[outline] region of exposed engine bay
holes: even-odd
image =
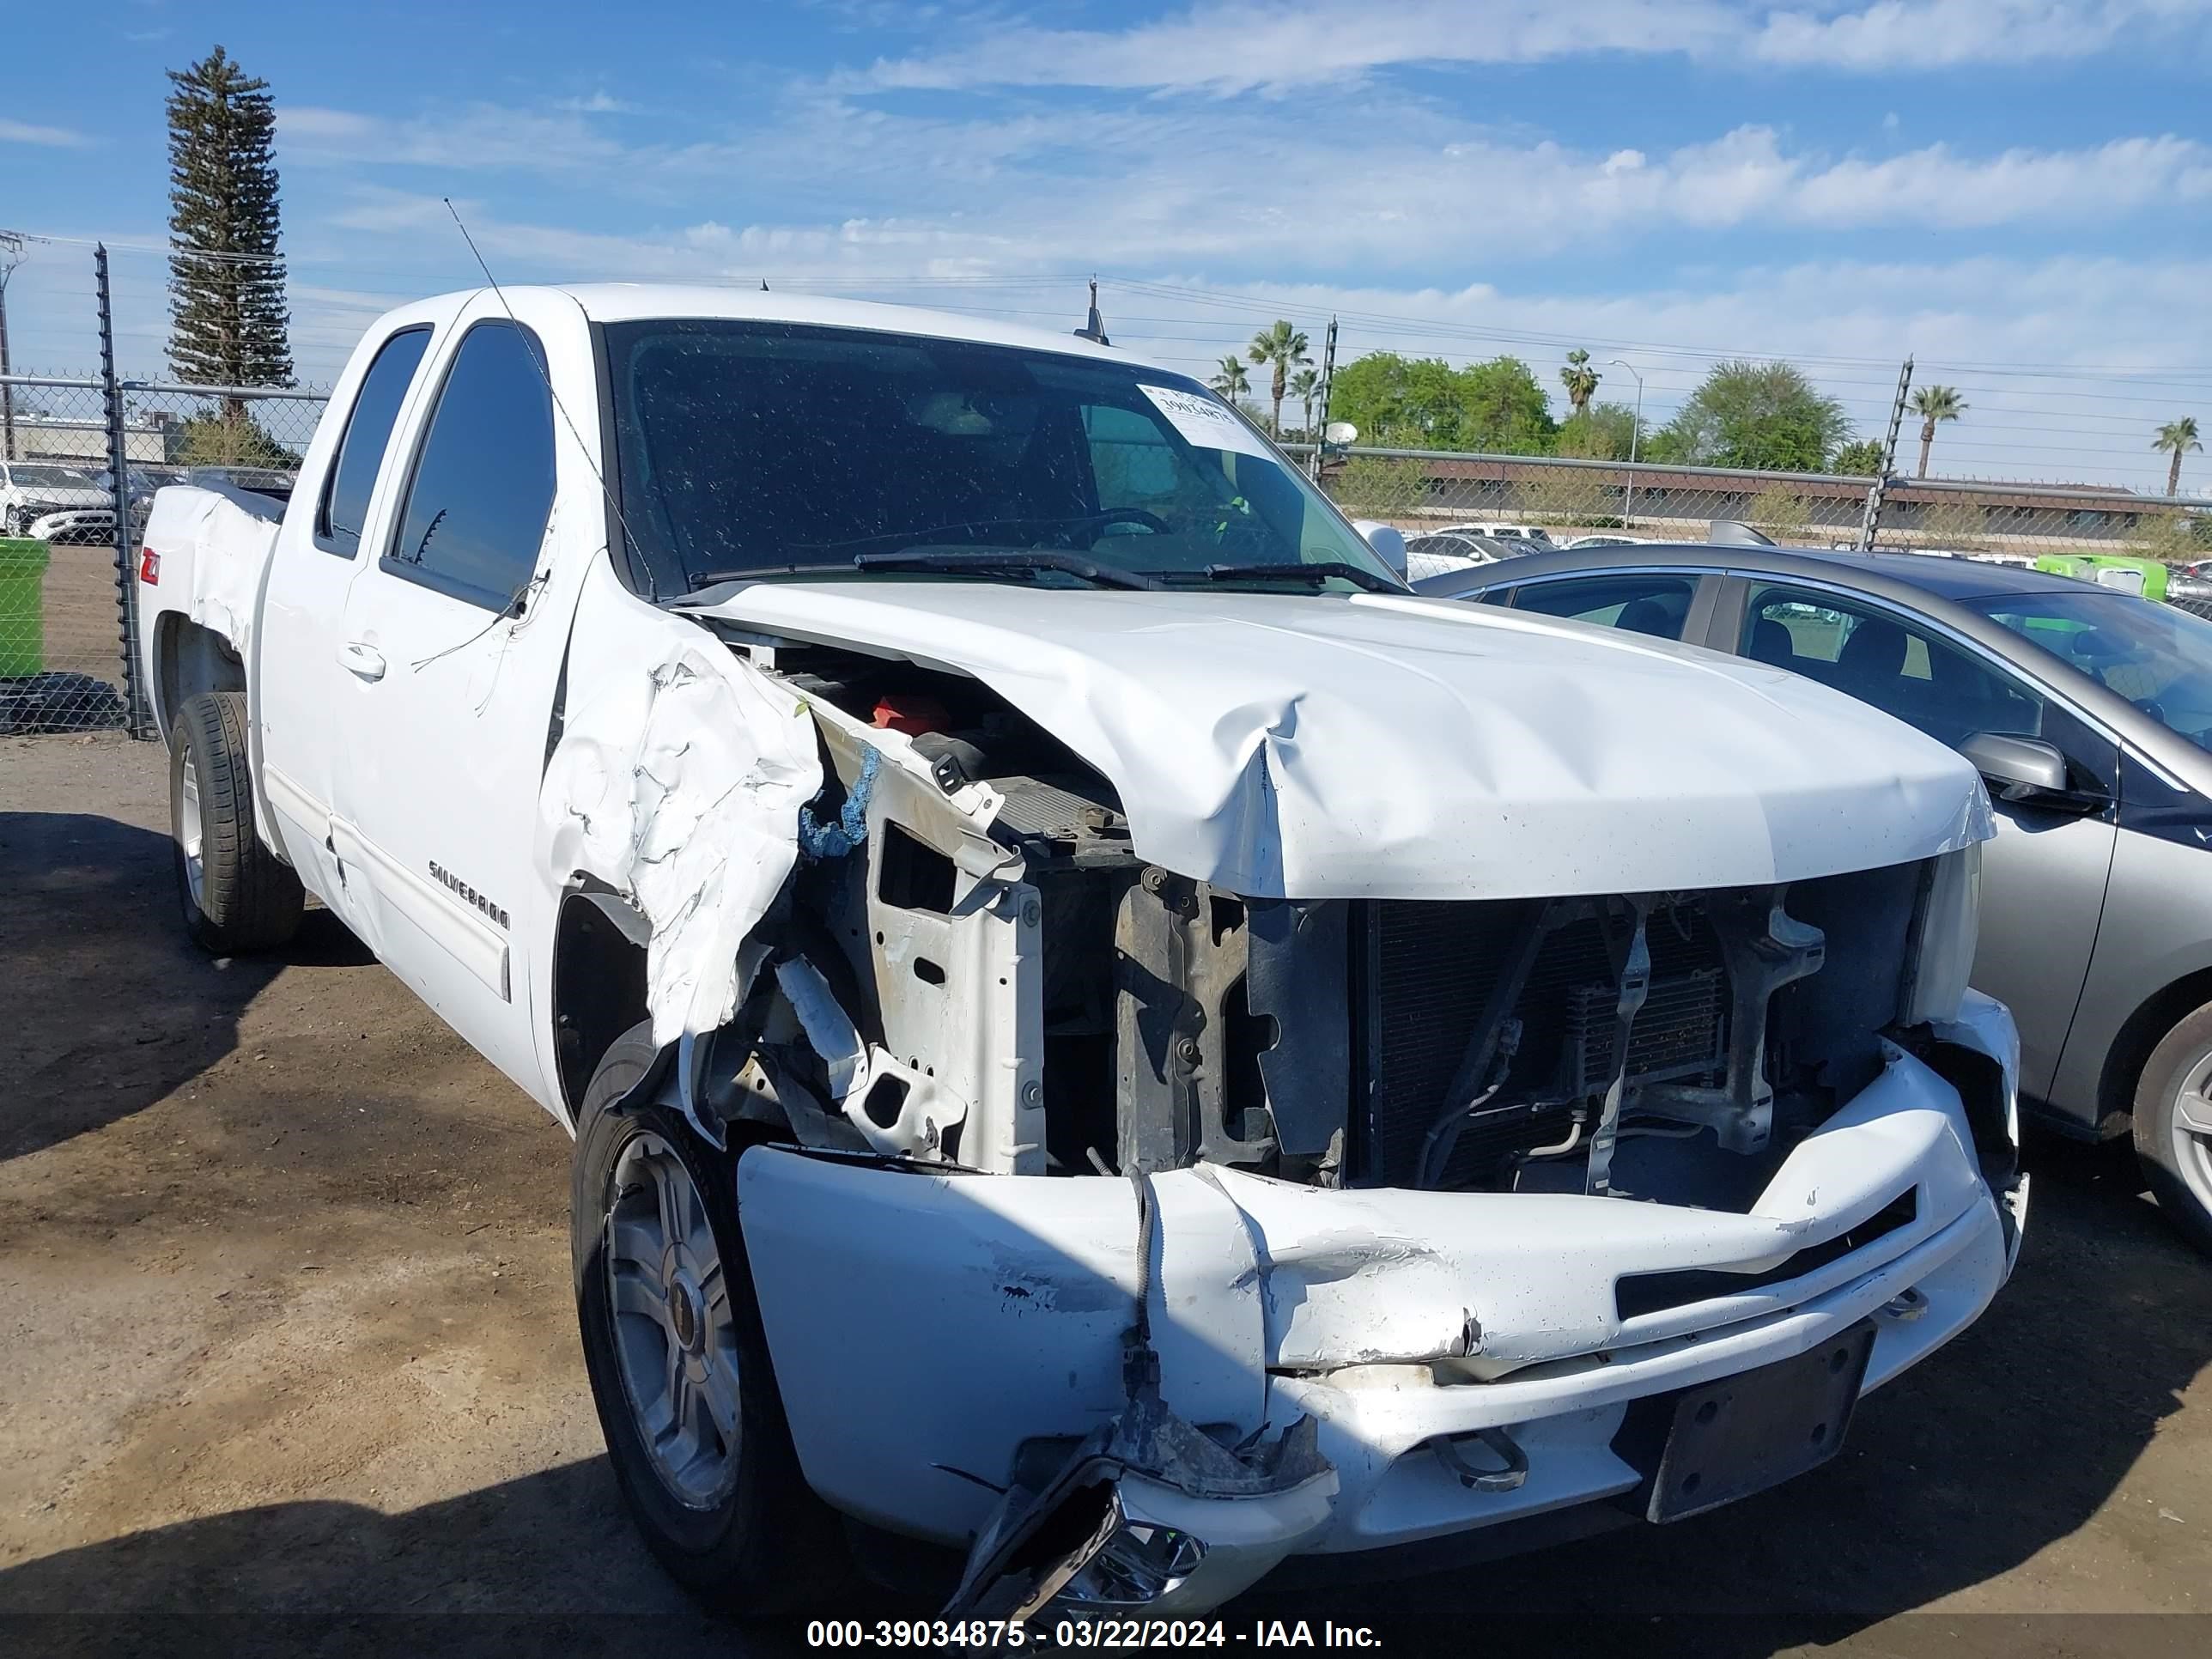
[[[1759,1193],[1791,1148],[1881,1072],[1886,1040],[1907,1042],[1913,972],[1941,860],[1751,888],[1481,901],[1247,898],[1179,875],[1139,857],[1112,786],[1035,722],[967,676],[835,646],[740,635],[737,648],[805,697],[823,738],[824,792],[801,821],[799,866],[764,938],[775,941],[735,1023],[702,1047],[696,1078],[703,1112],[788,1130],[801,1144],[1004,1174],[1132,1175],[1212,1164],[1316,1186],[1602,1194],[1740,1211]]]

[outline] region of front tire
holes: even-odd
[[[248,769],[246,695],[237,691],[222,691],[194,696],[183,705],[173,726],[170,779],[173,858],[178,894],[187,930],[197,944],[215,955],[226,956],[276,948],[289,941],[298,928],[305,896],[298,875],[259,839]]]
[[[580,1329],[586,1368],[613,1468],[636,1526],[668,1572],[691,1590],[742,1613],[769,1613],[800,1605],[835,1571],[838,1541],[830,1513],[805,1485],[784,1416],[736,1213],[734,1157],[704,1144],[677,1110],[630,1097],[657,1067],[648,1024],[618,1038],[598,1066],[580,1106],[572,1184],[572,1247]]]
[[[2212,1255],[2212,1005],[2207,1005],[2181,1021],[2154,1049],[2145,1064],[2133,1107],[2134,1141],[2145,1178],[2167,1218],[2199,1250]]]

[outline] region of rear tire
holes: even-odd
[[[2178,1023],[2145,1062],[2134,1104],[2134,1139],[2144,1176],[2166,1218],[2199,1250],[2212,1255],[2212,1008],[2209,1004]]]
[[[234,690],[195,696],[183,705],[173,726],[170,775],[173,859],[179,897],[186,929],[197,944],[215,955],[226,956],[272,949],[289,942],[298,928],[305,897],[298,876],[259,838],[248,768],[246,696]]]
[[[678,1110],[629,1097],[657,1067],[648,1022],[614,1042],[588,1084],[579,1114],[572,1188],[572,1254],[582,1349],[610,1458],[635,1523],[663,1566],[686,1588],[740,1614],[768,1613],[807,1605],[836,1577],[843,1553],[833,1516],[805,1484],[784,1415],[737,1217],[734,1156],[704,1144]]]

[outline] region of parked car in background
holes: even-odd
[[[1832,1456],[1856,1402],[1972,1323],[2011,1273],[2021,1238],[2011,1018],[1966,987],[1985,793],[1956,754],[1846,698],[1744,665],[1680,662],[1618,637],[1418,599],[1256,427],[1192,379],[1124,351],[973,318],[737,289],[617,285],[444,295],[379,320],[338,380],[287,508],[228,484],[161,492],[137,580],[144,671],[170,760],[179,911],[216,953],[281,944],[311,890],[475,1048],[573,1132],[572,1248],[581,1346],[615,1475],[650,1547],[684,1582],[757,1611],[819,1586],[848,1538],[965,1553],[947,1617],[1208,1609],[1291,1556],[1376,1553],[1495,1528],[1492,1540],[1697,1514]]]
[[[57,462],[0,461],[0,536],[31,535],[33,522],[53,515],[87,511],[112,510],[112,501],[97,467]]]
[[[1452,524],[1438,526],[1432,533],[1443,535],[1464,535],[1482,538],[1506,538],[1548,549],[1554,544],[1549,533],[1544,527],[1523,522],[1485,521]]]
[[[1610,532],[1587,534],[1571,538],[1558,544],[1564,550],[1569,550],[1611,546],[1630,546],[1650,544],[1658,538],[1635,536]]]
[[[195,465],[185,470],[182,481],[196,486],[230,489],[263,496],[280,503],[289,501],[297,475],[284,470],[246,465]]]
[[[108,544],[113,541],[115,515],[112,507],[104,507],[96,508],[75,508],[50,513],[32,520],[23,532],[30,538],[54,544]],[[143,526],[144,520],[144,505],[134,502],[133,531]]]
[[[1409,538],[1406,544],[1407,561],[1405,573],[1410,579],[1474,568],[1536,551],[1534,544],[1520,540],[1460,532],[1436,532]]]
[[[1923,556],[1677,544],[1568,552],[1420,581],[1418,590],[1607,626],[1745,656],[1835,687],[1892,714],[1966,754],[1986,778],[2001,823],[1983,859],[1983,923],[1973,983],[2013,1007],[2021,1028],[2023,1094],[2058,1129],[2085,1137],[2132,1132],[2148,1182],[2180,1231],[2212,1252],[2212,623],[2172,607],[2051,574]]]
[[[114,514],[110,501],[107,472],[104,467],[87,474],[99,491],[101,504],[96,507],[76,507],[52,512],[32,521],[25,534],[56,544],[112,545],[114,540]],[[135,464],[129,471],[131,511],[131,533],[135,536],[143,528],[155,491],[162,486],[184,481],[187,472],[184,467]]]

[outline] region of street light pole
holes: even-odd
[[[1644,377],[1634,368],[1623,360],[1614,359],[1608,365],[1621,367],[1633,376],[1638,387],[1632,429],[1632,452],[1629,459],[1632,469],[1637,461],[1640,436],[1640,413]],[[1632,507],[1635,479],[1633,471],[1628,476],[1625,494],[1623,518],[1624,530],[1633,529]]]

